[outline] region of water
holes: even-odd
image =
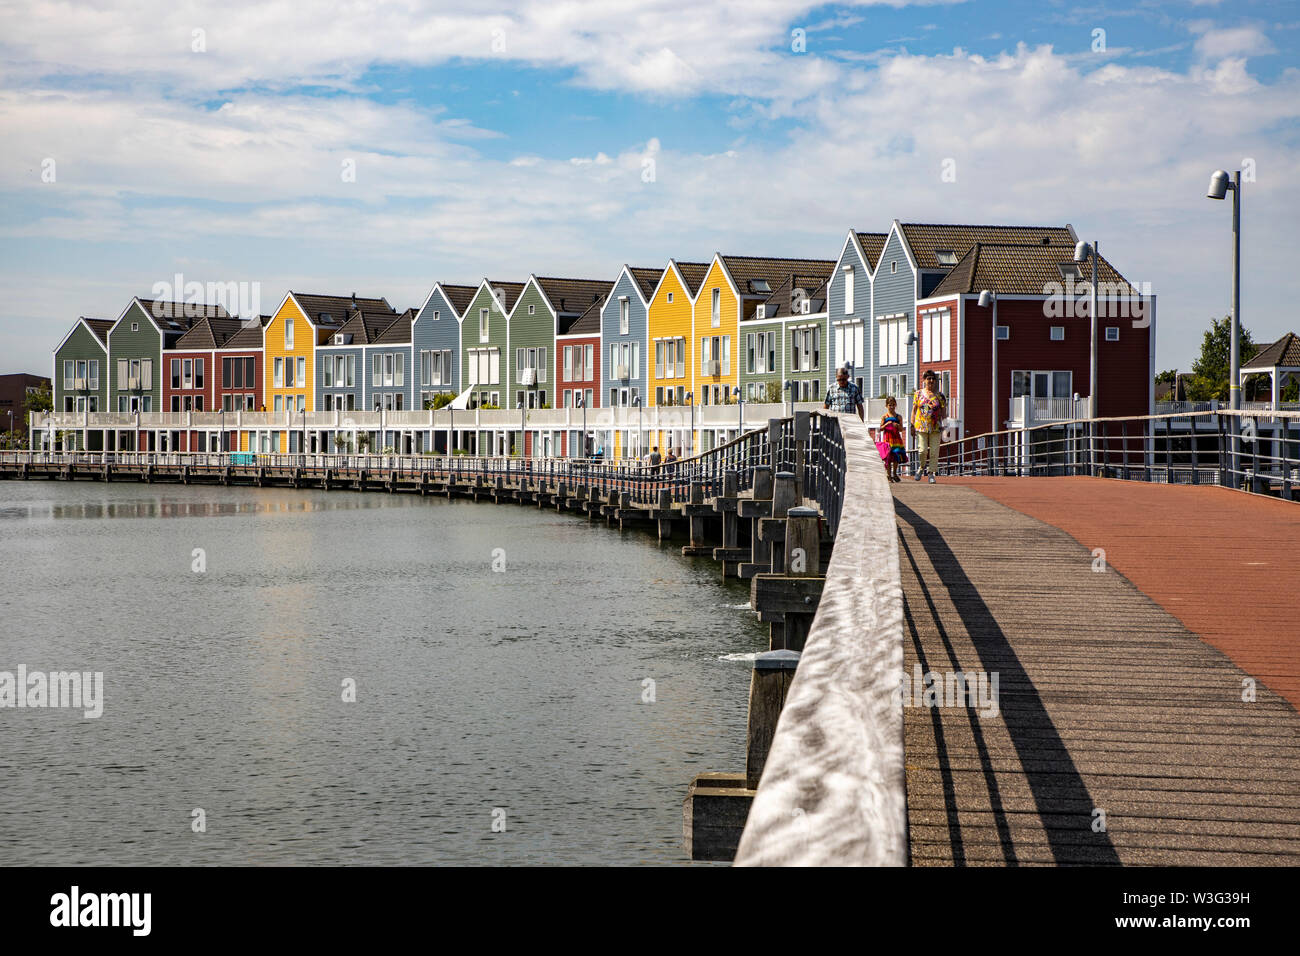
[[[96,720],[69,709],[0,709],[0,864],[554,863],[681,863],[681,805],[690,777],[707,770],[742,770],[749,667],[719,657],[766,649],[766,635],[744,606],[745,586],[722,583],[715,563],[682,559],[678,546],[535,508],[370,493],[0,481],[0,669],[103,671],[105,712]],[[344,681],[355,680],[357,702],[344,702]],[[202,810],[207,832],[194,832],[195,810]],[[207,571],[193,571],[200,548]]]

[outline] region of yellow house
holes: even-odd
[[[710,263],[680,262],[670,259],[651,296],[647,310],[647,369],[649,373],[646,401],[648,407],[676,407],[699,403],[700,399],[694,392],[696,376],[696,349],[694,325],[695,298],[710,268]],[[691,454],[694,448],[687,430],[674,428],[670,432],[660,431],[654,434],[651,444],[664,448],[681,448],[684,454]]]
[[[315,411],[315,349],[341,328],[351,315],[359,310],[368,313],[396,313],[385,299],[370,299],[353,296],[323,296],[289,291],[263,331],[264,365],[264,410],[269,413],[270,426],[252,433],[250,451],[300,453],[306,431],[304,413]]]

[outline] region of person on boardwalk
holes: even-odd
[[[649,462],[652,467],[660,465],[661,459],[661,455],[657,446],[654,446],[649,456]]]
[[[903,434],[903,422],[897,411],[897,402],[893,396],[888,396],[885,401],[887,412],[881,419],[877,433],[877,446],[885,465],[889,479],[894,482],[900,482],[899,468],[908,461]]]
[[[946,397],[937,389],[937,374],[932,370],[927,370],[924,374],[921,388],[915,393],[912,414],[912,427],[918,439],[918,467],[914,475],[915,480],[919,481],[924,473],[929,472],[929,483],[935,483],[939,459],[939,451],[942,435],[942,423],[947,418]]]
[[[824,409],[845,412],[856,411],[860,418],[865,422],[865,409],[861,391],[855,382],[850,381],[850,369],[846,366],[842,366],[837,369],[836,378],[836,385],[828,389],[824,397]]]

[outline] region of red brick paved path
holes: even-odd
[[[1300,710],[1300,504],[1213,487],[1153,484],[1083,477],[1020,478],[952,478],[940,482],[967,486],[1002,504],[1061,529],[1089,549],[1104,548],[1107,563],[1186,626]]]

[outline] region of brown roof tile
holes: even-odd
[[[823,260],[737,256],[723,256],[722,260],[742,296],[760,295],[762,300],[766,300],[778,286],[782,285],[792,276],[799,276],[804,281],[825,279],[831,275],[835,265],[835,261]],[[756,284],[760,282],[767,282],[766,291]]]
[[[336,328],[342,326],[354,311],[360,310],[373,313],[395,315],[395,312],[385,298],[367,298],[363,297],[322,295],[292,292],[293,296],[313,324]]]
[[[702,263],[677,261],[675,264],[687,286],[687,289],[692,297],[696,296],[711,267],[711,262]]]
[[[1249,360],[1242,363],[1242,368],[1271,368],[1275,366],[1300,367],[1300,337],[1294,333],[1288,332],[1278,340],[1267,346]]]
[[[760,303],[758,300],[748,301],[743,319],[747,320],[756,318],[758,304],[764,305],[764,319],[787,318],[799,314],[793,293],[797,289],[802,291],[809,302],[809,314],[819,313],[825,309],[826,289],[830,277],[817,275],[803,276],[791,274],[773,291],[772,295]]]
[[[568,315],[575,319],[582,314],[594,303],[602,301],[613,287],[613,282],[602,280],[559,278],[552,277],[536,277],[537,285],[541,288],[552,307],[559,314]]]
[[[664,270],[651,268],[637,267],[629,267],[628,270],[634,280],[639,287],[643,298],[648,301],[654,290]]]
[[[888,238],[888,233],[867,233],[857,233],[857,239],[867,258],[868,267],[874,272]]]
[[[459,318],[463,316],[477,292],[477,286],[472,286],[441,284],[440,287],[445,297]]]
[[[510,312],[522,293],[525,283],[501,281],[487,280],[489,287],[500,292],[500,298],[505,311]]]
[[[959,259],[977,242],[986,243],[1049,244],[1073,247],[1075,239],[1066,227],[1043,226],[981,225],[921,223],[899,223],[900,228],[917,262],[918,269],[947,270],[952,266],[940,262],[936,255],[939,250],[951,251]]]
[[[408,309],[392,322],[373,340],[375,344],[410,344],[412,340],[411,330],[416,310]]]
[[[107,335],[109,330],[115,324],[115,320],[88,318],[83,317],[85,323],[95,335],[100,340],[101,344],[107,344]]]
[[[1075,288],[1091,280],[1091,266],[1087,263],[1077,264],[1073,263],[1073,246],[1009,243],[977,243],[971,247],[931,293],[930,298],[944,295],[977,293],[985,289],[1004,294],[1031,295],[1045,295],[1052,284],[1064,285],[1067,281],[1061,267],[1079,269],[1075,279]],[[1129,285],[1126,281],[1103,256],[1098,259],[1099,289],[1101,283]],[[1137,293],[1129,286],[1129,294]]]

